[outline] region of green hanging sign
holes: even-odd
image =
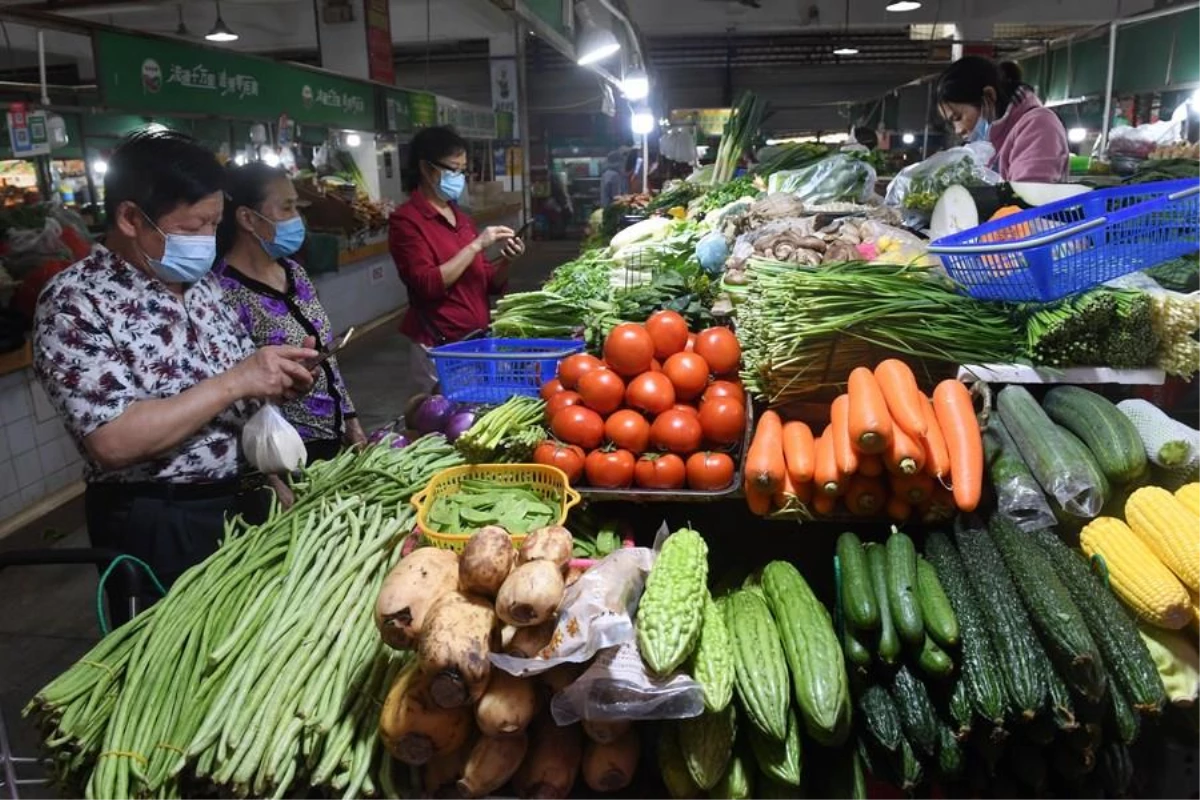
[[[434,94],[425,93],[409,92],[409,100],[410,116],[414,128],[432,127],[438,125],[438,107],[437,98]]]
[[[173,41],[101,31],[96,34],[98,81],[106,107],[139,112],[170,112],[272,120],[284,113],[299,123],[370,131],[376,127],[374,87],[344,78],[273,61]]]

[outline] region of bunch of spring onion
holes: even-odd
[[[529,461],[536,446],[546,435],[542,426],[545,403],[537,397],[515,396],[479,417],[473,425],[457,439],[456,445],[469,463],[520,463]]]
[[[727,182],[733,177],[743,153],[750,148],[759,131],[767,110],[767,103],[752,92],[747,91],[743,93],[725,124],[713,170],[711,185],[715,186]]]
[[[1184,294],[1166,291],[1150,292],[1152,326],[1158,337],[1158,348],[1154,358],[1155,365],[1163,369],[1169,374],[1189,379],[1200,370],[1200,344],[1197,340],[1197,332],[1200,328],[1200,293]]]
[[[586,327],[585,310],[581,304],[550,291],[535,291],[505,295],[499,299],[491,323],[492,334],[499,337],[518,338],[557,338],[566,339],[575,337]]]
[[[925,268],[849,262],[806,268],[783,262],[755,259],[749,260],[750,292],[736,312],[743,355],[743,378],[747,389],[777,405],[811,395],[814,391],[842,384],[852,368],[893,355],[953,364],[1009,361],[1019,353],[1020,330],[1000,308],[961,295]]]
[[[381,645],[371,617],[378,587],[399,556],[397,544],[414,524],[409,499],[440,470],[463,462],[441,436],[428,436],[401,450],[382,444],[314,465],[294,487],[297,501],[287,512],[276,507],[266,523],[253,527],[231,522],[219,551],[182,575],[161,602],[104,638],[77,663],[37,693],[25,711],[42,729],[53,775],[72,797],[297,796],[313,792],[347,797],[398,796],[404,776],[377,741],[378,714],[383,699],[405,657]]]

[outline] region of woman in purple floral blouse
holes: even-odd
[[[305,269],[289,258],[304,242],[305,230],[298,208],[297,193],[285,171],[261,163],[254,163],[228,169],[227,198],[218,232],[218,273],[227,301],[256,345],[299,345],[310,339],[323,348],[331,345],[335,334]],[[343,446],[366,442],[335,357],[326,360],[316,372],[313,390],[305,396],[282,404],[280,409],[304,440],[311,460],[332,458]]]

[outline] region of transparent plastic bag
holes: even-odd
[[[649,674],[640,655],[636,643],[632,641],[600,653],[593,664],[574,682],[553,697],[551,704],[552,717],[559,726],[568,725],[581,720],[597,721],[683,719],[699,716],[704,710],[703,691],[700,685],[684,672],[661,678]]]
[[[997,507],[1002,516],[1010,520],[1023,532],[1056,526],[1057,521],[1042,489],[1022,458],[1016,444],[997,416],[993,415],[983,435],[988,471],[997,495]]]
[[[839,202],[850,202],[865,203],[873,194],[877,175],[873,167],[861,159],[842,153],[838,153],[797,170],[786,170],[773,173],[768,179],[768,194],[783,192],[794,194],[807,205],[818,205]]]
[[[884,201],[886,205],[903,208],[926,215],[932,212],[933,208],[941,194],[951,185],[974,186],[999,184],[1002,180],[1001,176],[987,167],[995,153],[994,147],[988,142],[977,142],[940,152],[922,161],[904,168],[891,182]]]
[[[307,460],[307,450],[297,430],[287,421],[276,406],[266,402],[244,425],[241,436],[242,450],[250,464],[263,474],[286,474],[303,468]]]
[[[581,663],[589,660],[602,650],[634,641],[636,634],[633,618],[655,555],[649,548],[619,548],[588,569],[566,592],[560,605],[558,622],[550,651],[543,657],[528,659],[495,653],[489,656],[494,666],[518,677],[540,674],[562,663]]]

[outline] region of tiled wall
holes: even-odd
[[[0,376],[0,523],[46,496],[79,480],[82,474],[82,460],[30,368],[18,372]]]

